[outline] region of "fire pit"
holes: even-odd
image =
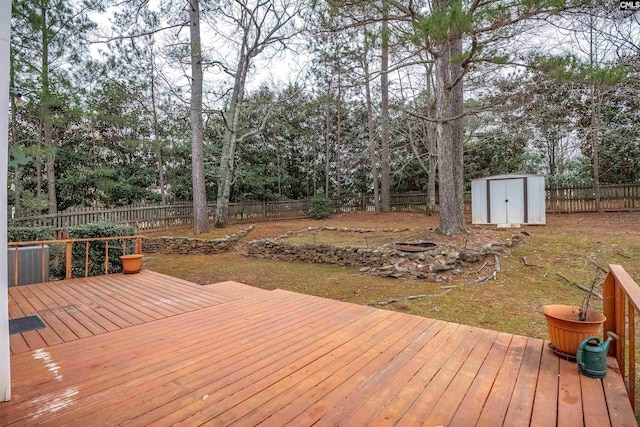
[[[392,245],[393,249],[403,252],[425,252],[435,248],[437,245],[432,242],[399,242]]]

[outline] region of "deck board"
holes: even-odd
[[[456,412],[464,397],[466,392],[470,386],[487,356],[493,347],[496,340],[500,340],[505,338],[504,334],[500,334],[493,331],[486,331],[485,336],[481,341],[474,349],[472,353],[465,361],[459,372],[442,395],[438,401],[433,407],[431,412],[424,422],[427,425],[448,425]]]
[[[557,412],[559,359],[557,356],[547,349],[543,348],[539,373],[535,390],[534,405],[531,417],[531,424],[542,427],[547,426],[556,426],[557,418]]]
[[[527,344],[527,338],[519,336],[515,336],[512,340],[504,362],[501,367],[494,382],[482,412],[476,424],[483,426],[503,425],[521,365]]]
[[[258,293],[270,292],[263,289],[243,284],[238,282],[230,281],[225,281],[227,282],[222,282],[205,285],[210,289],[218,293],[236,299],[241,298]]]
[[[515,427],[520,426],[526,426],[530,424],[537,382],[538,374],[540,370],[540,363],[544,344],[542,340],[528,339],[526,347],[523,356],[522,362],[509,404],[504,423],[506,425]]]
[[[11,337],[11,353],[16,354],[108,332],[197,310],[237,299],[203,286],[144,270],[140,274],[130,275],[118,274],[88,278],[81,278],[42,284],[13,287],[9,287],[9,317],[14,318],[32,315],[39,315],[48,328]]]
[[[267,291],[232,282],[201,286],[148,271],[135,276],[116,275],[10,288],[10,317],[39,312],[48,328],[11,337],[12,401],[0,404],[0,424],[71,426],[102,425],[264,425],[269,426],[412,425],[584,425],[588,426],[637,425],[614,359],[610,359],[611,369],[604,381],[580,376],[574,364],[556,358],[544,341],[279,290]],[[44,337],[56,343],[48,347]],[[43,346],[27,350],[39,341]]]

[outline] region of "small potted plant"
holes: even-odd
[[[598,335],[600,328],[606,317],[600,312],[589,310],[589,304],[598,277],[597,271],[588,293],[584,298],[581,306],[563,305],[548,305],[541,307],[547,321],[548,330],[553,350],[557,353],[569,356],[574,357],[582,341],[589,337]]]
[[[130,254],[128,255],[124,255],[120,256],[121,262],[122,262],[123,272],[126,274],[132,274],[140,272],[142,268],[142,260],[143,254]]]

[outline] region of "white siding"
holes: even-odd
[[[0,147],[4,147],[0,152],[0,243],[0,292],[0,401],[8,401],[11,397],[10,362],[9,332],[8,319],[8,293],[7,272],[7,177],[8,163],[8,152],[6,148],[8,143],[8,110],[9,88],[9,51],[11,8],[11,0],[0,0]]]
[[[487,224],[487,194],[486,190],[487,186],[486,180],[473,180],[471,184],[472,198],[472,224]]]
[[[545,184],[545,178],[542,176],[532,176],[528,178],[528,224],[538,224],[542,225],[546,223]]]

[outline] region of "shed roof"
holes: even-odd
[[[544,175],[528,174],[504,174],[502,175],[497,175],[486,177],[473,179],[472,181],[488,180],[501,179],[520,178],[531,177],[537,177],[544,178]]]

